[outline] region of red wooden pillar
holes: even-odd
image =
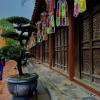
[[[69,2],[69,26],[68,39],[68,75],[70,76],[68,76],[70,80],[73,80],[75,72],[75,62],[74,64],[75,60],[75,48],[74,50],[75,46],[74,42],[75,44],[74,37],[74,23],[73,10],[73,4],[71,0]]]
[[[53,34],[50,34],[49,37],[49,63],[48,61],[49,65],[50,70],[52,68],[53,60],[53,45],[54,47],[53,40]]]

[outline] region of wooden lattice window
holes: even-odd
[[[55,66],[61,68],[66,69],[67,65],[67,28],[61,27],[63,28],[58,29],[55,35]]]
[[[93,81],[99,84],[100,84],[100,11],[96,13],[93,15],[93,43],[92,41],[93,48],[92,46],[93,50],[93,70],[94,68],[93,73]]]
[[[96,9],[98,11],[95,11],[95,9],[90,13],[88,13],[88,15],[83,16],[81,24],[81,78],[87,80],[92,81],[90,82],[95,82],[96,84],[100,84],[100,7]]]

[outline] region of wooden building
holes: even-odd
[[[57,27],[55,24],[55,33],[49,34],[48,35],[48,39],[39,43],[38,43],[32,48],[35,59],[36,59],[42,62],[40,63],[47,64],[49,68],[54,69],[54,70],[59,72],[69,78],[70,80],[75,82],[81,85],[91,91],[100,96],[100,1],[98,0],[86,0],[86,4],[87,8],[85,12],[80,14],[76,17],[73,16],[74,2],[73,0],[67,0],[68,4],[68,10],[69,26],[65,26]],[[33,12],[32,19],[33,24],[41,20],[41,13],[45,11],[46,12],[48,13],[48,0],[36,0],[35,8]],[[56,21],[56,12],[57,0],[54,0],[55,5],[54,12],[54,18]]]

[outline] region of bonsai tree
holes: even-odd
[[[24,30],[23,30],[19,33],[15,32],[17,28],[21,28],[22,25],[30,23],[31,22],[27,19],[22,17],[10,17],[6,19],[2,19],[0,22],[0,26],[2,26],[3,30],[4,30],[2,35],[0,35],[6,38],[12,38],[9,40],[7,40],[7,44],[8,43],[5,47],[1,48],[0,52],[2,56],[6,57],[8,59],[12,59],[16,61],[17,62],[17,66],[19,74],[21,77],[23,74],[22,69],[21,64],[22,66],[22,61],[26,56],[26,51],[24,47],[23,49],[23,40],[26,40],[27,38],[28,37],[23,34],[24,32]],[[16,27],[13,26],[13,24],[16,24]],[[27,55],[27,59],[30,55],[28,57],[28,53]],[[14,41],[15,39],[16,41],[16,42]]]
[[[24,32],[30,32],[30,34],[32,30],[34,30],[32,26],[28,25],[29,26],[25,26],[23,25],[30,24],[30,21],[29,20],[22,17],[10,17],[8,18],[1,23],[0,24],[0,25],[3,29],[4,30],[2,34],[0,35],[6,38],[10,38],[7,41],[7,42],[6,46],[2,47],[0,50],[0,55],[6,57],[7,59],[11,59],[16,61],[17,63],[17,67],[19,74],[17,75],[9,76],[7,77],[8,87],[9,92],[13,95],[14,100],[26,100],[26,98],[31,97],[28,95],[33,95],[33,92],[37,93],[36,92],[37,85],[37,81],[38,75],[36,73],[32,74],[26,74],[28,73],[23,74],[22,67],[22,63],[23,59],[32,57],[32,56],[29,52],[28,54],[25,48],[24,49],[24,45],[23,41],[25,41],[29,38],[26,38],[30,35],[24,35]],[[6,26],[5,23],[7,23],[7,27],[4,26]],[[18,32],[19,29],[22,32]],[[16,26],[12,26],[14,25],[16,24]],[[19,88],[14,88],[17,87]],[[10,28],[7,28],[8,27]]]

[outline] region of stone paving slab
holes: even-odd
[[[47,88],[48,91],[50,96],[51,96],[51,100],[100,100],[100,98],[96,96],[88,91],[77,85],[70,81],[60,74],[52,70],[51,70],[43,65],[41,64],[37,64],[37,63],[35,64],[31,63],[28,66],[27,68],[26,66],[26,70],[28,70],[28,72],[33,73],[35,72],[39,74],[40,79],[42,82],[43,85],[44,83],[44,87]]]

